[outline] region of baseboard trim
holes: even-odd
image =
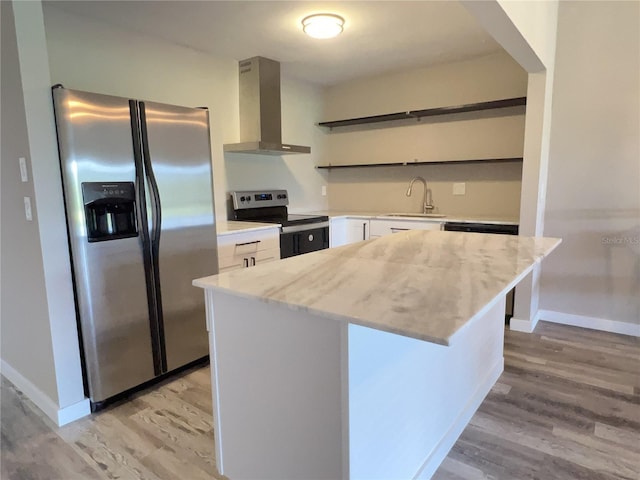
[[[62,426],[84,417],[91,414],[91,410],[90,401],[88,398],[85,398],[81,401],[58,410],[58,418],[57,422],[58,426]]]
[[[632,336],[640,337],[640,324],[634,324],[612,320],[560,312],[547,310],[540,310],[538,313],[539,318],[544,321],[561,324],[591,329]]]
[[[89,399],[86,398],[81,401],[67,407],[61,408],[52,399],[16,370],[4,360],[0,360],[0,372],[23,393],[48,417],[57,425],[61,426],[88,415],[91,413]]]
[[[509,322],[509,329],[515,331],[527,333],[532,333],[534,330],[538,322],[541,318],[539,310],[531,320],[525,320],[512,317]]]
[[[413,478],[416,480],[429,480],[433,475],[447,456],[449,452],[456,442],[485,398],[504,370],[504,358],[501,358],[499,362],[491,369],[484,382],[477,390],[455,422],[444,436],[419,469]]]

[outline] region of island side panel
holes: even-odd
[[[220,473],[235,480],[299,478],[314,479],[343,479],[348,471],[348,442],[343,425],[348,415],[345,367],[347,359],[346,324],[282,306],[234,296],[220,291],[209,291],[209,318],[213,403],[216,427],[216,448]]]
[[[350,480],[401,478],[430,478],[455,442],[503,370],[504,316],[505,302],[503,298],[485,314],[467,325],[458,333],[450,346],[444,346],[351,324],[348,331],[349,360]]]

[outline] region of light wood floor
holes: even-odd
[[[505,348],[505,371],[435,475],[434,480],[515,479],[565,480],[582,479],[640,479],[640,340],[635,338],[540,322],[534,335],[506,331]],[[221,479],[216,475],[210,392],[209,368],[199,368],[138,395],[134,399],[58,429],[9,382],[3,379],[1,386],[1,479]]]

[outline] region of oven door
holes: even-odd
[[[308,228],[311,226],[305,226],[304,229],[298,227],[292,231],[287,231],[287,227],[283,228],[283,231],[280,236],[281,258],[286,258],[323,249],[328,248],[329,244],[329,227],[327,226]]]

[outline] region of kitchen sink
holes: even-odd
[[[385,214],[380,216],[399,217],[410,217],[431,218],[442,218],[446,216],[445,214],[435,213],[392,213],[388,214]]]

